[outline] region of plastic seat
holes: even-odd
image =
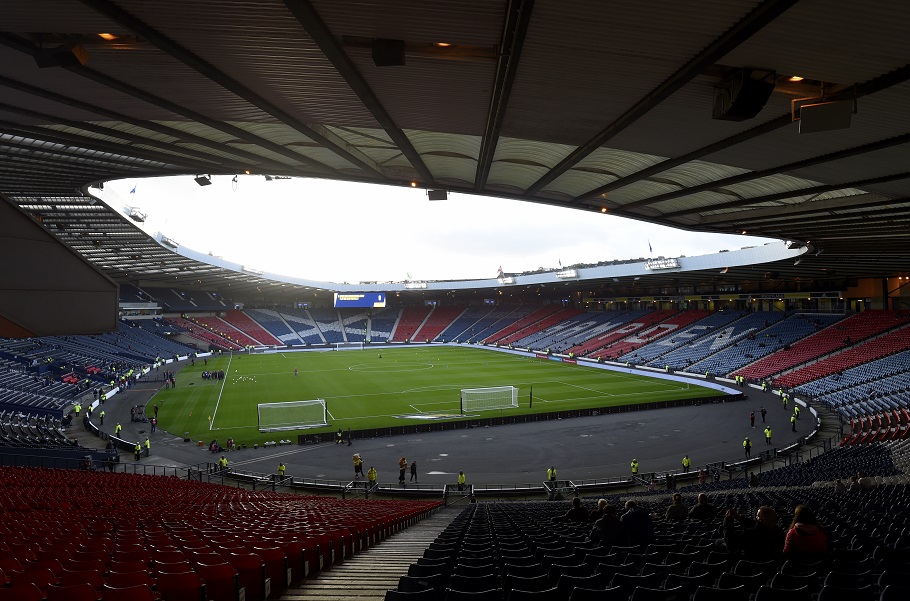
[[[605,589],[610,587],[612,578],[605,574],[596,574],[589,576],[581,576],[563,575],[558,579],[556,588],[564,598],[568,597],[576,588],[591,589]]]
[[[141,585],[125,587],[115,587],[107,584],[102,587],[101,594],[102,601],[158,601],[151,588],[146,585]]]
[[[769,586],[761,586],[756,593],[753,601],[811,601],[812,595],[807,587],[788,589],[780,589]]]
[[[93,587],[86,583],[66,586],[58,586],[47,588],[47,601],[96,601],[101,598],[99,592]]]
[[[456,563],[453,572],[456,575],[475,577],[484,577],[493,575],[495,572],[495,568],[492,564],[479,566]]]
[[[384,596],[385,601],[438,601],[438,595],[436,591],[428,589],[426,590],[409,592],[405,592],[393,590],[388,590]]]
[[[412,564],[408,567],[408,571],[407,575],[413,577],[426,577],[447,575],[449,571],[448,565],[430,565]]]
[[[209,601],[237,601],[239,586],[239,576],[234,567],[225,562],[208,564],[198,564],[195,569],[196,574],[202,578],[206,585],[206,595]]]
[[[605,589],[595,589],[575,588],[569,596],[568,601],[627,601],[628,597],[620,587],[612,587]]]
[[[103,573],[99,571],[89,570],[81,570],[77,571],[69,570],[64,568],[60,576],[59,582],[60,586],[70,586],[82,584],[89,584],[93,589],[98,590],[102,587],[105,582]]]
[[[447,589],[445,596],[445,601],[501,601],[502,597],[499,590],[493,589],[482,591],[466,591]]]
[[[513,590],[518,590],[530,592],[536,592],[552,588],[549,578],[547,576],[538,573],[538,575],[529,577],[510,574],[506,574],[503,579],[502,587],[505,592]]]
[[[16,585],[5,588],[0,588],[0,601],[42,601],[44,598],[44,593],[35,584],[29,583]]]
[[[140,585],[145,585],[151,588],[155,586],[156,582],[147,571],[117,572],[112,571],[108,576],[107,582],[111,587],[118,588],[130,587]]]
[[[24,572],[16,572],[11,575],[10,579],[12,586],[26,584],[30,583],[36,585],[40,590],[45,590],[49,587],[58,583],[59,579],[50,569],[45,568]]]
[[[749,594],[753,594],[757,591],[759,587],[767,582],[767,578],[763,574],[749,575],[744,575],[732,573],[722,573],[718,579],[716,587],[722,589],[734,589],[740,587],[744,587]]]
[[[106,563],[98,559],[90,560],[77,560],[73,559],[68,561],[63,564],[64,570],[75,571],[82,571],[87,572],[91,571],[101,573],[106,573]]]
[[[266,576],[271,579],[271,588],[273,594],[281,592],[289,586],[288,560],[284,550],[279,547],[261,547],[257,546],[253,548],[253,552],[261,558],[265,565]]]
[[[824,585],[818,594],[817,601],[872,601],[874,598],[874,593],[871,585],[859,588],[846,588],[828,585]]]
[[[677,587],[669,589],[657,589],[641,587],[637,587],[633,592],[630,601],[687,601],[688,599],[684,592],[682,587]]]
[[[14,572],[19,572],[24,571],[24,567],[20,561],[14,557],[5,557],[0,559],[0,570],[4,571],[8,575]]]
[[[770,582],[770,587],[779,590],[797,590],[806,587],[812,592],[817,592],[820,588],[820,582],[817,576],[813,575],[803,576],[797,576],[778,573],[773,576]]]
[[[749,594],[744,587],[729,589],[721,589],[703,586],[699,586],[692,597],[692,601],[748,601]]]
[[[247,601],[261,601],[265,595],[265,564],[259,556],[254,554],[243,554],[231,553],[225,558],[238,572],[240,586],[246,588],[246,597]]]
[[[195,572],[190,572],[170,573],[162,572],[158,574],[157,585],[157,590],[166,601],[203,601],[206,597],[206,586],[202,579]]]
[[[113,571],[124,573],[140,571],[146,571],[150,568],[147,563],[141,560],[123,561],[116,560],[109,563],[107,567],[109,571],[115,572]]]
[[[431,589],[435,591],[442,591],[446,580],[441,576],[420,577],[400,576],[398,586],[398,591],[405,592],[413,592]]]
[[[518,589],[514,589],[507,593],[506,601],[562,601],[563,598],[555,587],[538,591],[531,591]]]
[[[33,561],[27,561],[23,566],[26,571],[31,571],[39,569],[49,569],[53,573],[58,576],[62,573],[63,569],[62,563],[58,559],[50,558],[48,559],[40,559]]]
[[[446,587],[450,590],[462,592],[481,592],[498,589],[498,582],[495,576],[491,575],[474,577],[475,576],[466,576],[454,575],[449,578]]]

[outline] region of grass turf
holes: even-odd
[[[474,412],[471,416],[492,417],[507,413],[535,413],[714,396],[719,392],[708,388],[625,373],[520,356],[475,347],[385,348],[374,347],[364,350],[240,355],[209,358],[206,366],[201,359],[179,372],[176,389],[160,391],[148,405],[159,404],[159,425],[177,436],[187,432],[195,440],[234,438],[236,442],[249,444],[287,437],[296,442],[297,431],[259,433],[257,404],[325,398],[330,426],[305,431],[309,433],[333,432],[340,428],[353,430],[421,423],[429,419],[460,419],[460,389],[511,385],[518,387],[519,408]],[[225,370],[225,380],[202,380],[203,370]],[[533,386],[533,404],[528,401]]]

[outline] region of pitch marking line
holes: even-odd
[[[232,353],[229,357],[229,362],[227,368],[225,372],[226,375],[222,383],[218,396],[215,407],[213,411],[209,426],[210,432],[214,429],[213,425],[216,417],[218,408],[223,394],[224,388],[230,373],[230,367],[233,357]]]

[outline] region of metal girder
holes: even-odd
[[[284,0],[284,4],[340,75],[395,144],[426,184],[431,185],[436,180],[406,135],[394,121],[362,75],[346,53],[336,37],[330,30],[310,2],[306,0]]]
[[[708,211],[729,209],[792,198],[797,196],[814,195],[849,188],[856,188],[910,178],[910,171],[890,175],[849,182],[822,185],[785,192],[741,199],[702,207],[698,209],[687,209],[661,214],[666,218],[671,218]],[[777,210],[778,212],[788,210],[791,205],[786,205],[780,207],[755,209],[758,211]],[[701,223],[713,222],[711,218],[717,216],[704,216]],[[745,212],[729,213],[730,216],[742,216]],[[813,201],[813,203],[826,201]]]
[[[474,189],[479,192],[485,188],[492,162],[497,146],[500,132],[520,60],[522,50],[535,0],[510,0],[507,6],[505,22],[498,55],[496,71],[484,133],[482,138],[475,178]]]
[[[203,137],[153,122],[133,118],[122,113],[106,109],[95,104],[86,103],[72,98],[5,77],[0,76],[0,85],[82,110],[100,115],[116,121],[119,121],[172,137],[180,141],[192,143],[219,151],[226,154],[231,154],[260,165],[287,169],[288,165],[282,165],[271,161],[266,157],[227,145],[219,143]],[[222,162],[230,161],[221,155],[181,148],[184,152],[204,155],[212,159]],[[250,165],[237,163],[236,168],[242,170]]]
[[[129,30],[146,39],[160,50],[197,71],[204,76],[303,135],[315,141],[366,172],[382,176],[381,170],[373,161],[347,146],[341,146],[318,131],[302,122],[257,93],[239,82],[155,29],[108,0],[79,0],[85,5]],[[312,159],[301,157],[302,161],[321,166],[324,170],[335,171],[329,167]]]
[[[761,178],[856,156],[910,142],[910,134],[903,134],[894,137],[869,143],[782,165],[762,170],[752,171],[702,184],[627,203],[621,206],[623,210],[656,204],[689,195]],[[702,210],[711,210],[705,206]]]
[[[632,124],[719,60],[744,42],[798,2],[798,0],[769,0],[760,4],[747,15],[708,46],[594,137],[571,153],[529,187],[526,191],[525,195],[534,195],[569,169],[606,143],[610,139]]]

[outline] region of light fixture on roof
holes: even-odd
[[[113,34],[109,33],[99,33],[98,36],[103,39],[107,41],[113,41],[117,39],[117,36]]]
[[[211,177],[210,175],[197,175],[193,180],[200,186],[207,186],[212,184]]]
[[[416,181],[412,181],[411,180],[410,185],[412,188],[416,188],[417,187],[417,183]]]
[[[802,262],[802,258],[795,259],[794,266],[798,265]]]
[[[454,46],[450,43],[446,42],[435,42],[434,45],[439,48],[448,48]]]
[[[247,169],[243,172],[247,175],[250,175],[251,173],[251,171]]]
[[[601,207],[600,212],[603,213],[607,213],[607,208],[605,207]]]
[[[804,80],[804,77],[796,75],[793,75],[788,78],[789,83],[790,82],[799,82]]]

